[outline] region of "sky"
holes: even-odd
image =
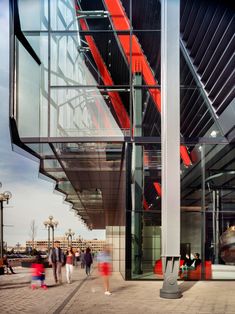
[[[0,3],[0,101],[0,181],[2,185],[0,192],[9,191],[13,194],[8,205],[4,202],[4,240],[10,246],[14,246],[17,242],[24,246],[26,240],[30,240],[30,224],[34,219],[37,228],[36,239],[47,239],[47,232],[43,224],[50,214],[60,223],[55,231],[55,236],[62,236],[70,227],[75,233],[75,237],[80,236],[85,239],[91,239],[96,238],[101,239],[105,239],[105,230],[95,230],[89,231],[71,209],[69,205],[64,202],[64,196],[54,191],[54,183],[40,178],[38,173],[39,163],[23,156],[13,151],[12,150],[9,131],[9,118],[8,120],[9,107],[9,42],[8,38],[9,34],[9,23],[8,0],[1,0]]]

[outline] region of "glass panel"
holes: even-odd
[[[153,89],[153,87],[151,90],[144,87],[142,88],[135,88],[133,92],[138,93],[137,100],[140,96],[141,97],[139,93],[141,90],[142,96],[142,105],[138,110],[142,111],[143,113],[141,117],[142,121],[142,123],[137,123],[137,125],[142,125],[142,135],[146,137],[155,136],[155,137],[159,137],[159,141],[160,141],[161,133],[161,116],[159,106],[160,102],[157,101],[157,97],[154,96],[159,95],[158,99],[160,99],[160,89],[158,88]],[[134,105],[136,100],[134,95],[133,100],[133,109],[134,113],[136,108],[137,109],[138,108]]]
[[[163,279],[162,271],[158,271],[156,267],[157,263],[161,258],[161,221],[160,212],[157,213],[152,211],[136,213],[132,212],[132,251],[131,255],[132,265],[132,279]],[[141,230],[135,227],[142,221],[143,225]]]
[[[45,157],[46,155],[52,157],[50,158],[55,158],[54,154],[51,149],[49,145],[50,144],[45,144],[39,143],[37,144],[28,144],[26,145],[42,157]]]
[[[126,256],[125,252],[126,248],[125,241],[126,232],[125,230],[125,226],[120,226],[120,248],[119,257],[120,273],[121,273],[123,278],[125,279],[126,267]]]
[[[40,59],[41,63],[40,68],[40,108],[40,112],[38,117],[40,125],[40,136],[44,137],[47,136],[48,132],[48,36],[43,33],[42,35],[38,32],[39,33],[35,33],[31,36],[26,36],[27,39],[34,50],[37,54]]]
[[[41,30],[49,29],[48,28],[48,0],[19,0],[18,2],[20,21],[22,31]],[[51,1],[54,2],[56,1]]]
[[[54,30],[77,30],[78,28],[78,23],[76,17],[75,5],[75,1],[73,0],[59,0],[55,1],[50,1],[49,0],[50,4],[51,28]]]
[[[124,8],[124,11],[126,15],[129,20],[132,19],[132,25],[134,30],[140,29],[147,30],[160,30],[161,28],[161,2],[160,0],[150,1],[128,0],[122,0],[122,4]],[[132,13],[131,11],[132,8]]]
[[[181,266],[180,279],[187,280],[200,280],[202,274],[201,263],[202,251],[201,246],[201,242],[202,218],[200,208],[193,208],[189,206],[181,208],[181,235],[180,244]],[[198,258],[197,264],[195,268],[195,263],[196,255]]]
[[[73,136],[118,136],[122,137],[122,132],[110,111],[106,101],[99,91],[95,89],[61,88],[51,89],[51,136],[66,137]]]
[[[81,41],[79,36],[61,36],[51,35],[51,54],[53,57],[51,60],[51,85],[89,85],[93,85],[95,82],[87,67],[85,63],[83,54],[80,54],[78,50]]]
[[[25,137],[38,137],[40,133],[39,130],[39,124],[40,100],[39,95],[40,67],[28,53],[17,39],[16,41],[18,52],[17,81],[18,85],[17,94],[17,116],[18,128],[20,136]]]
[[[78,84],[89,85],[122,85],[129,84],[129,73],[128,68],[119,47],[113,34],[103,34],[95,33],[92,37],[88,36],[84,36],[79,34],[73,35],[61,35],[51,34],[51,54],[53,57],[51,60],[51,84],[54,85],[80,85]]]
[[[235,269],[235,187],[235,146],[231,144],[229,145],[208,145],[206,153],[206,219],[206,235],[205,254],[206,260],[212,264],[212,279],[235,279],[234,273]]]

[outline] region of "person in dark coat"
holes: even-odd
[[[59,279],[59,283],[62,283],[62,279],[61,268],[64,263],[64,258],[65,260],[64,254],[60,247],[59,248],[60,244],[59,240],[54,242],[54,247],[51,249],[49,257],[49,264],[51,264],[53,269],[53,274],[55,281],[57,284]]]
[[[197,266],[201,265],[201,263],[200,254],[198,253],[194,253],[194,257],[191,267],[194,267],[196,270]]]
[[[89,247],[86,249],[86,253],[84,255],[85,266],[85,270],[88,277],[90,274],[90,269],[91,265],[93,262],[92,256],[90,252],[91,252],[90,248]]]

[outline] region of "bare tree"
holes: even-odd
[[[37,227],[35,223],[35,220],[33,219],[30,224],[30,230],[29,235],[31,239],[32,243],[32,249],[34,249],[34,243],[37,232]]]

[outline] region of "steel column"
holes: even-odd
[[[201,198],[201,258],[202,262],[201,269],[201,274],[205,274],[205,252],[206,236],[205,238],[206,232],[206,208],[205,204],[206,190],[206,185],[205,187],[206,179],[206,169],[205,150],[205,146],[204,143],[201,147],[201,191],[202,189]]]
[[[161,4],[161,80],[162,86],[161,90],[162,110],[161,139],[162,137],[162,260],[164,279],[163,286],[160,292],[160,296],[164,298],[173,299],[181,297],[181,292],[177,283],[180,255],[180,148],[180,78],[179,72],[180,62],[180,49],[179,45],[180,25],[180,0],[162,0]]]
[[[219,241],[220,237],[219,222],[220,203],[221,199],[221,194],[219,190],[217,190],[216,193],[216,250],[215,263],[219,264]]]
[[[1,242],[0,245],[0,258],[3,258],[3,249],[4,251],[3,244],[3,202],[1,199],[0,204],[0,228],[1,228],[0,233],[1,238],[0,241]]]
[[[52,228],[52,247],[54,247],[54,226],[50,227]]]
[[[143,238],[142,240],[143,218],[143,149],[142,145],[136,145],[134,142],[133,147],[133,161],[134,171],[133,175],[134,181],[133,197],[134,201],[133,226],[134,228],[133,233],[134,263],[133,274],[142,274],[142,246]],[[135,136],[142,136],[142,89],[135,89],[133,92],[133,130]],[[133,79],[135,85],[142,85],[142,77],[140,73],[135,73]]]
[[[48,255],[50,252],[50,228],[48,225]]]

